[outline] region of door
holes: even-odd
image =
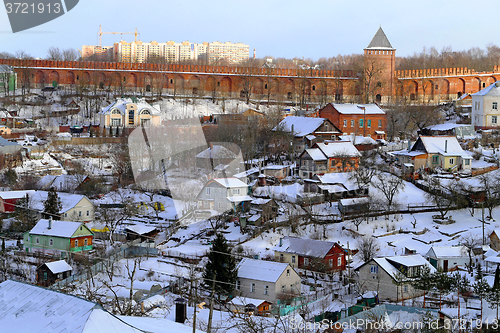
[[[448,271],[448,260],[444,260],[443,267],[443,271],[446,272]]]

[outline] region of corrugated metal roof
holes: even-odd
[[[78,297],[12,280],[8,280],[0,284],[0,327],[15,332],[32,332],[91,333],[101,333],[117,332],[124,333],[141,331],[125,323],[104,310],[97,304]]]
[[[380,27],[376,33],[372,40],[368,46],[367,49],[393,49],[393,48],[384,32],[381,27]]]

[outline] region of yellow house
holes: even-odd
[[[133,97],[131,98],[119,98],[113,103],[102,109],[100,113],[100,127],[134,127],[141,126],[142,124],[146,125],[159,126],[161,119],[159,109],[150,105],[143,99]]]
[[[420,136],[418,139],[409,151],[402,151],[393,154],[400,156],[399,157],[403,163],[410,163],[414,165],[415,170],[421,168],[434,168],[438,167],[443,169],[452,171],[469,170],[471,169],[472,156],[462,149],[455,136]]]

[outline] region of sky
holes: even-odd
[[[439,51],[449,46],[455,51],[466,50],[472,47],[486,48],[489,43],[500,44],[494,18],[486,14],[499,12],[500,0],[484,0],[480,2],[480,11],[475,9],[479,2],[459,0],[454,1],[436,0],[407,1],[395,0],[299,0],[146,0],[81,0],[72,10],[54,20],[22,32],[13,33],[5,10],[0,9],[0,50],[12,53],[21,50],[35,57],[45,58],[49,47],[81,49],[82,45],[98,45],[98,25],[102,25],[103,31],[133,32],[136,27],[143,42],[153,41],[164,42],[170,40],[181,42],[187,40],[194,43],[221,41],[242,42],[250,46],[251,54],[256,48],[256,57],[261,58],[266,56],[292,58],[297,57],[315,60],[339,55],[361,54],[381,25],[398,56],[408,56],[434,46]],[[134,35],[102,35],[103,45],[111,45],[122,38],[127,41],[133,41]]]

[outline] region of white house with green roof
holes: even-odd
[[[23,246],[26,252],[40,252],[48,254],[61,255],[62,258],[67,257],[67,252],[79,252],[92,250],[93,246],[93,233],[85,224],[78,222],[65,221],[41,219],[29,232],[24,233],[23,238]]]

